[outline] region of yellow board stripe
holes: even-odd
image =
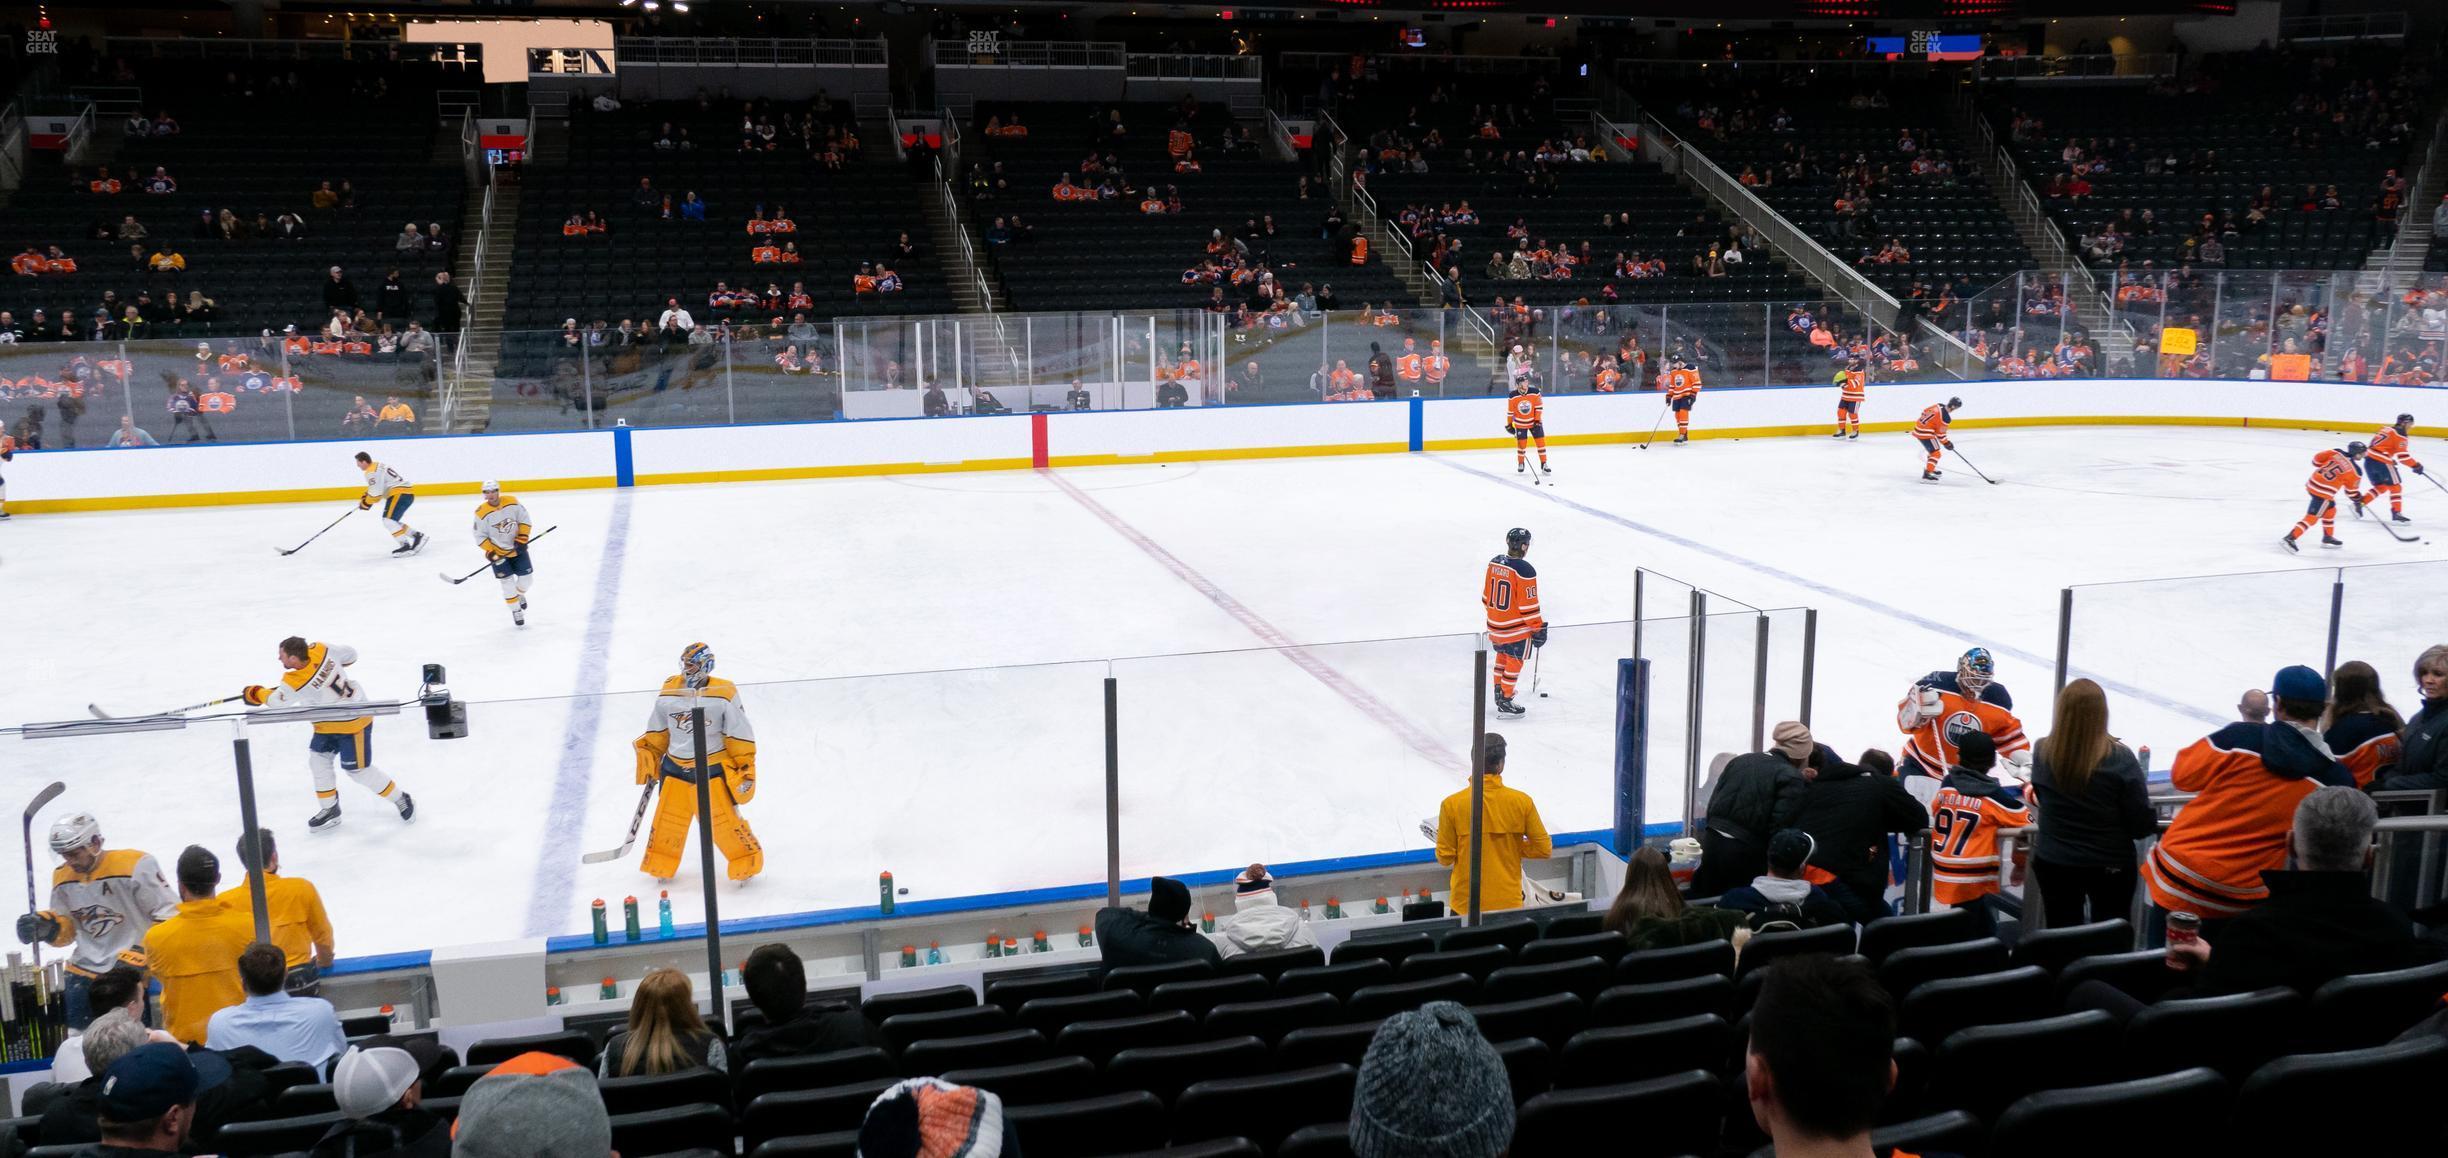
[[[639,486],[795,480],[1030,469],[1031,458],[1023,456],[947,461],[804,466],[654,473],[634,476]],[[21,500],[8,504],[12,513],[35,514],[353,500],[364,493],[358,486],[273,490]],[[1991,429],[2054,426],[2144,426],[2272,429],[2355,433],[2374,428],[2370,422],[2185,415],[2080,415],[1960,419],[1953,429]],[[1407,453],[1405,440],[1346,443],[1049,456],[1049,466],[1070,467]],[[1821,436],[1836,426],[1831,418],[1811,423],[1729,428],[1695,427],[1689,434],[1693,440]],[[1547,436],[1552,446],[1613,445],[1672,439],[1664,431],[1612,431]],[[532,491],[608,488],[617,485],[613,474],[537,479],[502,478],[505,489]],[[1425,451],[1504,449],[1516,445],[1510,435],[1423,441]],[[478,482],[418,483],[419,492],[426,495],[478,494]],[[1864,422],[1865,433],[1897,433],[1912,430],[1913,422]],[[2424,437],[2448,437],[2448,427],[2416,426],[2412,433]]]

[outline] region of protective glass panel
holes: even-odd
[[[822,421],[838,417],[840,401],[832,328],[807,322],[780,326],[743,327],[734,333],[728,347],[727,373],[735,421],[746,423]]]
[[[729,327],[718,325],[697,328],[688,344],[636,346],[599,364],[590,350],[580,361],[585,374],[580,395],[571,405],[572,412],[583,415],[591,409],[593,426],[601,429],[624,423],[633,427],[725,424],[737,420],[725,363],[725,348],[729,341]]]
[[[131,362],[118,356],[118,347],[109,344],[69,345],[19,343],[0,345],[0,427],[25,446],[86,447],[106,444],[123,416],[134,415],[141,429],[160,442],[169,443],[170,416],[165,412],[166,391],[159,377],[138,380]],[[203,438],[199,423],[191,416],[179,424],[181,440]],[[130,389],[139,380],[148,384],[149,389]]]
[[[2129,744],[2153,746],[2163,766],[2181,746],[2235,715],[2234,707],[2242,690],[2266,687],[2277,668],[2296,662],[2320,668],[2326,652],[2332,584],[2338,572],[2324,569],[2167,579],[2073,587],[2069,648],[2069,678],[2086,677],[2100,683],[2109,696],[2113,730]],[[2253,628],[2246,632],[2177,631],[2169,625],[2200,622],[2244,609],[2252,616]],[[2028,727],[2039,729],[2048,712],[2041,702],[2017,703]]]
[[[206,373],[197,388],[208,404],[237,400],[231,411],[210,417],[237,430],[270,429],[279,415],[298,438],[393,437],[423,433],[438,416],[432,413],[439,394],[439,365],[431,336],[403,336],[387,331],[376,335],[356,331],[337,338],[316,334],[300,354],[296,341],[285,341],[280,366],[285,367],[288,389],[280,389],[281,370],[255,368],[252,357],[233,374],[233,345],[243,354],[243,342],[183,343],[195,373]],[[224,398],[214,399],[216,381]]]
[[[2448,581],[2448,562],[2410,562],[2343,568],[2344,587],[2339,626],[2338,661],[2361,660],[2376,668],[2384,695],[2405,715],[2411,716],[2422,703],[2411,673],[2416,659],[2427,647],[2448,641],[2448,609],[2436,595]],[[2448,499],[2437,493],[2414,500],[2431,507],[2430,499]],[[2407,484],[2432,490],[2421,478],[2413,478]]]

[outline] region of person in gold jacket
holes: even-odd
[[[1482,913],[1520,908],[1524,901],[1521,861],[1552,856],[1553,844],[1532,798],[1502,782],[1507,746],[1501,734],[1487,733],[1483,742],[1484,820],[1481,833],[1483,873],[1487,883],[1479,893]],[[1449,910],[1467,914],[1472,884],[1468,841],[1471,835],[1472,790],[1466,787],[1442,801],[1435,832],[1437,861],[1451,867]]]
[[[188,846],[177,859],[176,874],[181,900],[174,915],[154,926],[146,940],[147,964],[162,986],[161,1005],[165,1029],[182,1043],[200,1046],[205,1040],[211,1014],[242,1002],[246,996],[237,966],[238,957],[255,939],[251,912],[235,909],[217,895],[221,874],[216,856],[201,846]]]
[[[736,807],[754,799],[756,743],[735,685],[710,675],[716,658],[708,645],[694,642],[681,652],[682,673],[666,679],[652,709],[646,731],[635,740],[637,784],[645,785],[660,777],[663,781],[641,869],[661,881],[674,877],[697,812],[696,773],[700,739],[692,726],[692,709],[703,708],[705,723],[705,766],[710,777],[711,827],[731,880],[744,881],[762,871],[762,848]]]

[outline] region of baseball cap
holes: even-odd
[[[1815,841],[1806,833],[1797,829],[1783,829],[1774,834],[1768,844],[1767,863],[1778,874],[1789,877],[1798,875],[1815,850]]]
[[[332,1084],[337,1109],[351,1118],[365,1118],[381,1112],[396,1104],[413,1083],[431,1080],[442,1068],[443,1053],[430,1037],[396,1038],[385,1035],[372,1038],[346,1052],[333,1067]]]
[[[455,1158],[602,1158],[612,1150],[609,1120],[593,1073],[562,1057],[531,1051],[506,1060],[474,1083],[464,1097],[452,1132]]]
[[[150,1120],[177,1106],[193,1102],[200,1093],[225,1082],[231,1073],[228,1062],[220,1054],[205,1050],[192,1054],[174,1043],[154,1042],[139,1046],[114,1062],[105,1073],[98,1109],[102,1120],[129,1123]]]
[[[2271,685],[2271,693],[2281,698],[2314,701],[2326,700],[2328,691],[2326,682],[2316,670],[2304,665],[2291,665],[2277,672]]]

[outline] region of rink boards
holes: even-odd
[[[88,449],[25,452],[8,469],[11,511],[25,514],[347,499],[361,492],[351,455],[362,449],[399,467],[425,495],[471,493],[489,477],[519,491],[1283,457],[1461,450],[1507,445],[1502,397],[1480,397],[711,427],[620,428],[611,430],[147,448],[140,452]],[[1906,431],[1926,406],[1954,395],[1966,400],[1957,428],[2063,425],[2237,426],[2369,432],[2436,393],[2421,387],[2207,380],[2061,380],[1874,385],[1864,409],[1865,432]],[[1694,439],[1816,435],[1832,427],[1837,390],[1821,387],[1731,387],[1704,393],[1692,417]],[[1653,436],[1664,404],[1659,394],[1551,395],[1544,401],[1549,442],[1559,445],[1636,442]],[[2416,427],[2418,436],[2448,432],[2436,425]]]

